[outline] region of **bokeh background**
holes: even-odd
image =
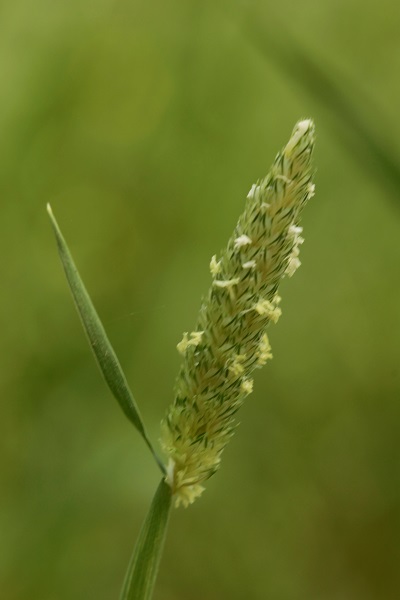
[[[222,468],[195,506],[173,513],[154,600],[391,600],[399,597],[400,581],[400,271],[400,4],[395,0],[314,0],[273,2],[192,0],[19,0],[5,0],[0,7],[0,132],[1,244],[0,347],[0,597],[5,600],[111,600],[117,598],[133,545],[159,479],[156,465],[101,380],[76,316],[62,272],[44,205],[50,201],[85,281],[126,372],[153,440],[158,440],[160,420],[169,404],[180,359],[175,349],[183,331],[193,328],[201,297],[209,285],[208,260],[223,247],[234,226],[252,182],[265,174],[299,118],[312,116],[317,123],[317,194],[305,212],[301,270],[281,287],[283,318],[269,333],[275,358],[256,377],[255,391],[240,413],[241,425],[225,453]]]

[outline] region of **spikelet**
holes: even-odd
[[[253,388],[252,372],[272,357],[266,329],[270,322],[276,323],[280,315],[278,288],[284,275],[292,276],[299,265],[299,247],[303,240],[300,236],[299,218],[304,205],[314,194],[311,166],[311,156],[314,143],[314,125],[310,119],[298,122],[287,145],[277,156],[267,177],[253,185],[247,197],[245,209],[227,246],[219,259],[213,255],[210,265],[212,285],[201,307],[195,332],[186,333],[177,348],[184,358],[176,384],[175,399],[162,423],[162,446],[169,458],[166,479],[175,494],[175,504],[189,506],[204,490],[203,484],[219,467],[222,452],[234,431],[234,418],[245,397],[251,393]]]

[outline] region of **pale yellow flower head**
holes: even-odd
[[[248,193],[244,211],[226,248],[219,258],[213,255],[210,265],[212,284],[201,307],[196,328],[191,334],[186,333],[177,348],[183,356],[183,363],[176,383],[175,398],[162,424],[162,446],[169,458],[166,479],[175,495],[176,504],[190,505],[202,492],[204,483],[219,467],[222,452],[235,429],[235,414],[244,400],[253,390],[252,372],[273,357],[266,330],[270,323],[276,323],[281,313],[277,291],[282,278],[293,275],[300,264],[299,255],[302,229],[299,225],[300,214],[305,204],[315,194],[312,181],[311,158],[314,142],[314,124],[308,119],[297,124],[288,143],[277,156],[267,177],[253,185]]]

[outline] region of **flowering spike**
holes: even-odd
[[[311,158],[314,141],[314,126],[312,120],[301,120],[295,127],[289,142],[277,156],[267,177],[252,186],[248,194],[245,209],[227,246],[220,259],[212,258],[210,266],[213,283],[201,307],[196,329],[190,336],[186,333],[178,348],[183,355],[183,362],[176,384],[176,396],[162,424],[162,445],[169,458],[166,479],[175,495],[177,505],[187,506],[200,496],[204,488],[202,484],[218,469],[222,452],[234,431],[234,416],[246,396],[252,392],[254,382],[250,376],[255,368],[262,366],[272,355],[266,329],[270,322],[276,322],[281,313],[277,291],[283,277],[292,275],[300,264],[299,247],[303,241],[299,224],[300,215],[305,203],[314,195],[314,185],[311,180]]]

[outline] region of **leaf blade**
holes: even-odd
[[[163,473],[165,472],[165,468],[156,453],[149,439],[137,405],[131,392],[124,373],[114,350],[105,331],[100,319],[80,276],[66,242],[63,236],[49,204],[47,209],[55,235],[59,254],[70,289],[83,327],[101,372],[111,392],[118,402],[124,413],[138,431],[151,451]]]

